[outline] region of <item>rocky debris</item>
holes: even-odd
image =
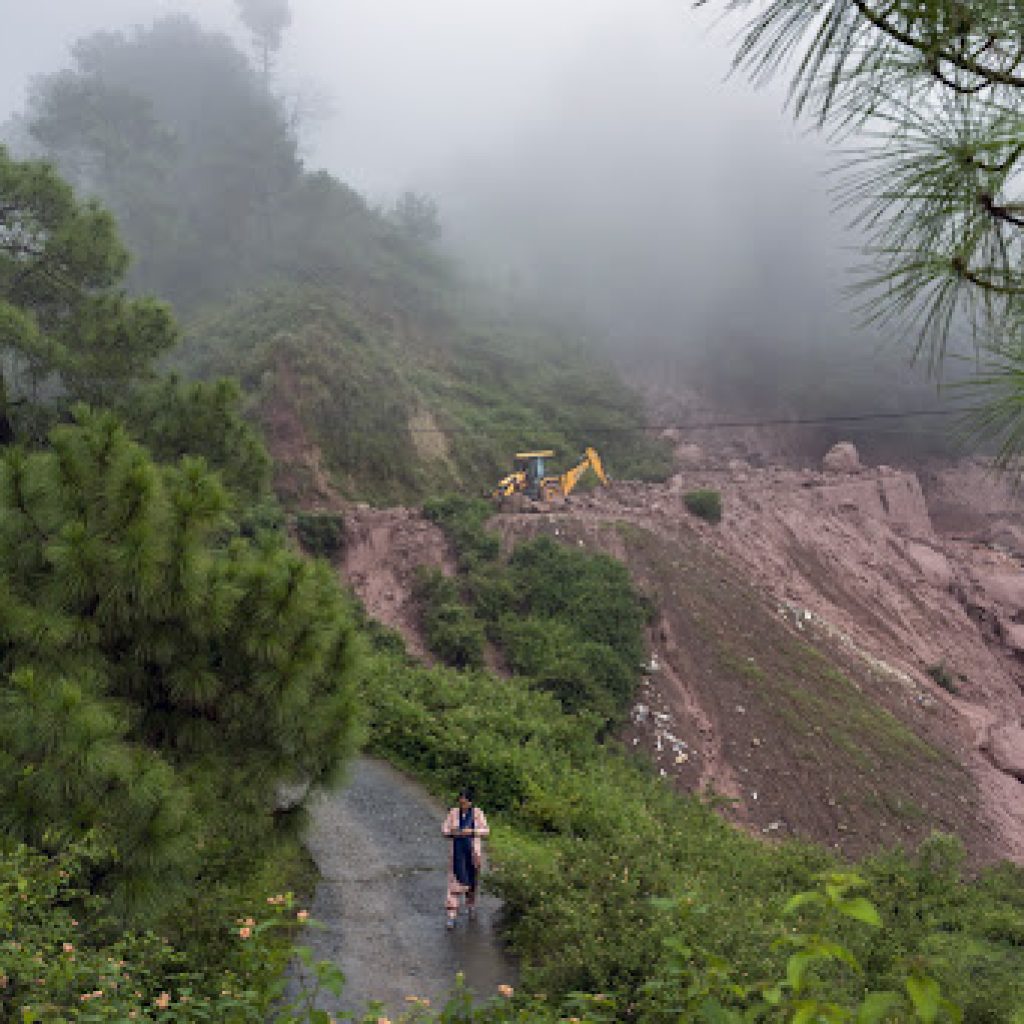
[[[987,751],[992,762],[999,770],[1024,783],[1024,728],[1017,724],[1003,724],[992,729],[987,746]]]
[[[953,574],[947,557],[933,546],[918,541],[907,541],[904,550],[907,557],[912,564],[929,584],[939,589],[948,590],[952,582]]]
[[[933,529],[925,497],[916,474],[891,470],[883,475],[880,468],[878,480],[880,502],[890,526],[897,531],[917,537],[929,537],[933,535]]]
[[[822,461],[823,468],[826,472],[835,473],[852,473],[859,472],[862,467],[858,451],[852,442],[839,442],[828,451]]]
[[[705,465],[706,457],[704,450],[698,445],[693,443],[683,443],[676,447],[675,452],[675,458],[678,466],[684,469],[693,469],[700,468]]]
[[[1024,571],[1018,558],[991,545],[960,541],[947,544],[957,558],[960,567],[951,588],[970,618],[993,642],[1000,643],[1016,655],[1024,655]]]
[[[981,756],[967,721],[969,708],[985,708],[994,721],[1016,721],[1024,717],[1024,571],[1014,551],[949,535],[937,528],[930,501],[935,485],[922,486],[916,474],[892,468],[815,472],[750,466],[741,478],[722,469],[680,474],[679,490],[701,485],[721,489],[730,514],[717,531],[696,531],[777,600],[777,605],[795,629],[823,637],[865,666],[889,688],[896,706],[921,719],[941,743],[940,721],[959,722],[960,732],[958,760],[968,768],[982,795],[983,812],[1004,855],[1024,859],[1024,793],[1018,792],[1007,802],[1002,786],[1018,784],[987,756]],[[954,470],[944,471],[940,525],[958,521],[960,502],[968,511],[972,491],[958,483]],[[1024,511],[1013,512],[1006,499],[1000,507],[1002,529],[1024,529]],[[941,663],[957,681],[954,693],[928,675],[928,669]],[[970,467],[966,477],[974,481],[978,472]]]
[[[1001,629],[1003,641],[1009,650],[1019,655],[1024,654],[1024,624],[1014,623],[1001,623]]]
[[[979,573],[975,577],[980,588],[994,602],[1017,612],[1024,611],[1024,576],[1019,567],[1015,566],[1006,570],[991,570]]]
[[[1011,553],[1024,557],[1024,527],[1021,496],[1006,479],[995,471],[990,462],[980,459],[966,459],[954,464],[936,464],[926,467],[921,477],[934,523],[943,534],[985,544],[999,543]]]

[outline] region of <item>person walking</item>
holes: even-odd
[[[490,834],[484,811],[474,806],[472,791],[467,788],[459,792],[456,806],[450,809],[442,825],[442,834],[452,840],[452,850],[449,858],[448,881],[445,905],[446,911],[446,929],[454,929],[460,904],[460,897],[465,896],[469,917],[472,921],[476,915],[476,902],[478,883],[482,862],[482,839]]]

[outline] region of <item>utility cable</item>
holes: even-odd
[[[698,421],[630,426],[582,428],[574,428],[581,433],[596,434],[618,434],[674,430],[682,432],[704,430],[804,426],[859,423],[881,420],[885,421],[960,416],[976,410],[966,409],[942,409],[938,410],[920,410],[901,412],[882,412],[782,419]],[[408,427],[409,433],[436,433],[445,434],[468,433],[471,429],[465,427],[446,429],[434,426]]]

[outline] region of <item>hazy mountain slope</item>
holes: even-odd
[[[565,462],[590,443],[600,447],[615,475],[650,477],[664,474],[670,466],[664,447],[644,433],[641,400],[620,381],[611,367],[579,346],[522,326],[457,311],[440,288],[433,303],[401,301],[376,289],[354,290],[328,285],[282,285],[258,290],[225,306],[211,308],[193,322],[178,362],[200,376],[236,374],[251,397],[253,417],[262,425],[277,466],[277,487],[284,498],[316,503],[330,492],[381,502],[409,500],[455,488],[484,491],[509,469],[514,451],[533,446],[554,447]]]

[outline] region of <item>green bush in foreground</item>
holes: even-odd
[[[0,852],[0,1007],[0,1020],[26,1022],[88,1021],[263,1022],[283,991],[279,980],[292,954],[290,938],[305,915],[296,916],[290,896],[283,895],[231,924],[226,921],[216,923],[215,968],[204,955],[190,955],[149,929],[124,930],[114,906],[88,889],[90,870],[98,851],[87,843],[74,845],[61,854],[46,856],[21,845]]]
[[[632,1016],[651,1021],[690,1019],[671,1012],[675,997],[656,998],[651,983],[671,984],[671,953],[661,942],[667,935],[700,953],[709,967],[747,987],[759,979],[784,977],[789,949],[775,945],[788,894],[814,888],[816,873],[841,869],[833,857],[819,847],[793,842],[771,847],[734,830],[697,799],[681,797],[641,765],[597,741],[603,724],[596,715],[567,715],[553,697],[519,680],[417,667],[384,657],[372,660],[364,685],[371,718],[371,749],[445,794],[472,779],[480,802],[493,816],[494,869],[488,883],[505,902],[505,935],[522,959],[524,986],[556,1000],[574,991],[606,993]],[[967,1022],[1005,1022],[1024,1001],[1024,872],[1009,865],[965,883],[961,875],[962,856],[953,840],[935,839],[913,857],[898,851],[870,858],[859,866],[887,928],[864,930],[855,921],[837,922],[837,936],[862,968],[831,980],[830,999],[852,1004],[870,989],[902,991],[902,971],[917,964],[962,1006]],[[686,898],[687,914],[682,919],[650,900]]]
[[[131,1020],[186,1024],[221,1021],[230,1024],[328,1024],[336,1020],[380,1024],[379,1007],[372,1004],[362,1016],[318,1010],[321,994],[340,995],[345,976],[330,962],[314,962],[310,949],[291,945],[309,919],[288,894],[272,895],[233,919],[217,922],[217,963],[185,953],[150,931],[124,931],[111,916],[109,903],[81,888],[82,874],[93,854],[81,844],[58,855],[44,856],[23,846],[0,851],[0,924],[7,937],[0,941],[0,1019],[24,1022]],[[395,1024],[548,1024],[557,1020],[597,1024],[620,1020],[695,1022],[881,1022],[955,1022],[965,1018],[920,958],[896,953],[889,964],[888,987],[878,987],[849,942],[851,934],[884,934],[886,926],[876,904],[864,895],[865,879],[853,873],[830,871],[814,877],[812,889],[791,895],[770,924],[771,943],[780,953],[771,972],[751,977],[732,958],[720,956],[687,939],[687,925],[701,910],[691,896],[647,903],[663,927],[656,944],[652,976],[633,994],[609,991],[568,993],[563,999],[517,993],[504,984],[490,1000],[473,998],[458,980],[448,1000],[436,1009],[413,992]],[[285,980],[290,961],[292,985]],[[966,1018],[1006,1020],[1004,1016]]]
[[[688,511],[712,524],[720,523],[722,516],[722,506],[720,493],[714,490],[700,489],[686,493],[683,497],[684,504]]]

